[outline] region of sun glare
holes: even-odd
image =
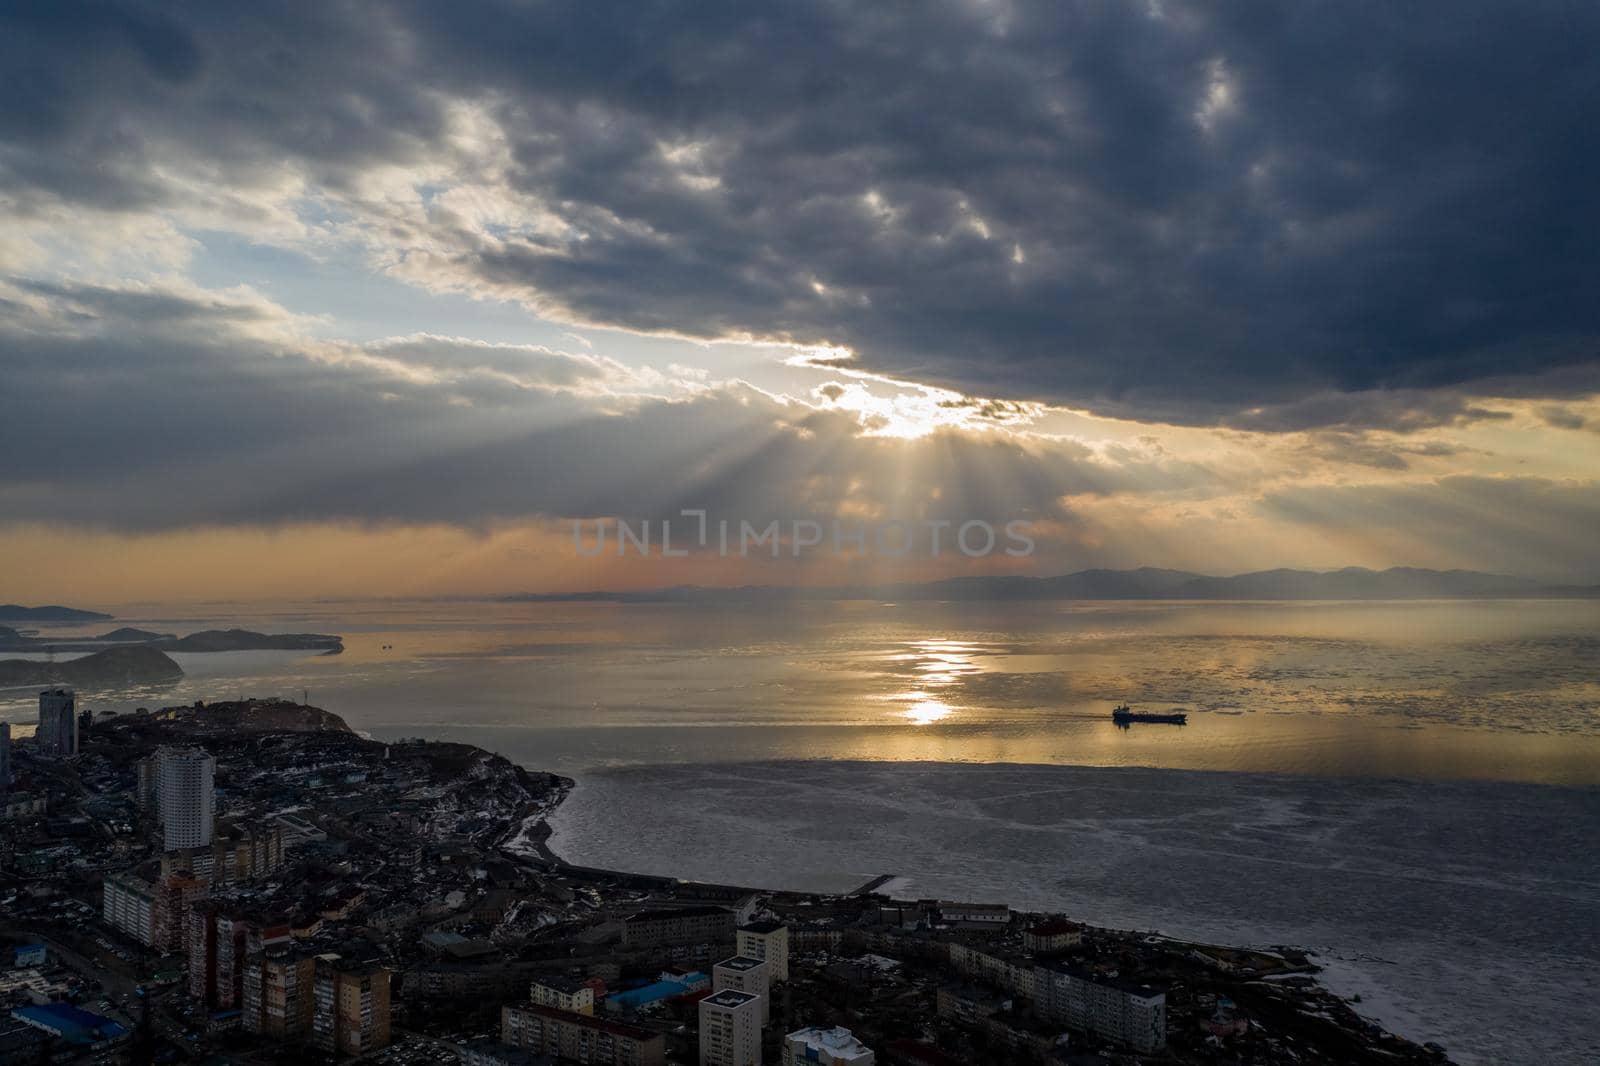
[[[940,721],[950,716],[955,710],[948,704],[938,699],[923,699],[913,704],[902,712],[903,717],[918,725],[925,725]]]

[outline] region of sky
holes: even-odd
[[[694,3],[64,3],[8,3],[0,28],[0,598],[34,602],[461,595],[695,584],[835,583],[1152,565],[1223,574],[1276,566],[1467,567],[1563,581],[1600,581],[1600,246],[1599,7],[1574,3],[1455,3],[1446,10],[1314,2],[1269,7],[1219,2]],[[573,524],[680,522],[684,509],[788,530],[778,554],[582,555]],[[792,550],[796,523],[1011,523],[1031,530],[1032,554]]]

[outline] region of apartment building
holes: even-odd
[[[191,998],[218,1010],[241,1008],[243,1000],[243,983],[249,968],[248,960],[253,955],[288,946],[292,939],[291,922],[276,915],[238,911],[219,901],[203,900],[190,907],[185,923],[185,943],[188,954],[188,985]]]
[[[623,920],[623,946],[632,949],[646,949],[687,944],[732,942],[735,937],[735,916],[731,911],[718,907],[706,907],[641,911]]]
[[[775,921],[756,921],[738,927],[736,938],[736,951],[738,955],[768,962],[771,968],[770,978],[773,983],[788,981],[789,975],[790,932],[787,926]]]
[[[146,880],[129,872],[108,876],[102,884],[102,912],[105,922],[141,944],[148,946],[153,944],[156,924],[156,895],[153,886]]]
[[[514,1047],[592,1066],[665,1066],[665,1036],[648,1029],[602,1017],[574,1013],[536,1004],[506,1006],[502,1008],[501,1042]]]
[[[312,1030],[315,997],[314,992],[316,956],[308,951],[279,948],[246,957],[242,976],[242,1024],[247,1031],[283,1041],[295,1040],[308,1036]]]
[[[759,959],[737,955],[714,964],[712,972],[712,991],[717,992],[729,989],[748,993],[759,997],[761,1026],[765,1026],[770,1020],[770,1000],[771,970],[769,964]]]
[[[1044,1018],[1090,1032],[1140,1051],[1151,1052],[1166,1045],[1166,1003],[1164,993],[1154,988],[1064,965],[1039,967],[1037,980],[1040,993],[1036,1001],[1036,1011]]]
[[[339,954],[327,954],[316,957],[313,978],[312,1036],[317,1047],[325,1052],[361,1056],[387,1047],[391,1038],[390,1001],[390,972],[375,949],[363,944]]]
[[[213,835],[215,758],[201,748],[162,748],[157,753],[158,802],[165,850],[191,849],[211,844]]]
[[[161,858],[163,873],[186,871],[211,885],[248,881],[268,876],[282,869],[285,859],[282,828],[278,827],[229,826],[215,834],[215,838],[208,844],[166,851]]]
[[[185,917],[196,902],[205,899],[209,893],[209,884],[184,872],[165,873],[152,887],[155,898],[152,945],[159,950],[181,950],[185,948]]]
[[[1030,956],[959,942],[952,942],[949,947],[949,960],[951,968],[961,975],[1031,1000],[1036,998],[1036,963]]]
[[[731,989],[711,994],[699,1003],[699,1066],[762,1066],[761,997]]]

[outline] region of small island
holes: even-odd
[[[209,630],[197,632],[181,638],[165,637],[151,642],[151,646],[166,651],[189,652],[210,652],[256,650],[312,650],[334,655],[343,651],[342,638],[335,635],[302,633],[282,634],[266,634],[238,628],[223,630]]]
[[[133,645],[110,648],[79,658],[56,663],[29,659],[0,659],[0,686],[62,685],[89,688],[172,681],[183,678],[182,668],[162,651],[149,646]]]

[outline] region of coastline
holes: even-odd
[[[564,876],[580,880],[606,881],[642,890],[672,890],[692,886],[709,897],[731,899],[755,895],[798,897],[866,896],[900,882],[900,875],[889,871],[876,876],[851,892],[821,893],[773,885],[761,886],[722,883],[639,871],[576,864],[561,856],[550,843],[555,831],[549,820],[578,787],[578,780],[561,775],[561,788],[554,800],[522,815],[517,828],[500,846],[501,850]],[[1343,959],[1326,954],[1326,950],[1287,944],[1219,943],[1187,934],[1078,923],[1104,933],[1160,940],[1184,952],[1233,952],[1304,955],[1307,964],[1284,969],[1283,975],[1310,979],[1365,1022],[1404,1039],[1420,1042],[1421,1038],[1407,1034],[1414,1024],[1396,1025],[1398,1016],[1415,1023],[1413,1010],[1385,997],[1374,1000],[1373,985]],[[1054,916],[1049,912],[1011,908],[1018,916],[1041,920]],[[1466,1066],[1478,1060],[1470,1057],[1451,1059]]]
[[[576,879],[612,880],[639,887],[667,889],[690,885],[714,895],[769,895],[841,897],[867,896],[902,879],[896,872],[879,873],[852,891],[829,893],[772,885],[734,884],[632,870],[576,864],[560,855],[550,843],[555,831],[549,820],[580,784],[575,778],[552,774],[562,782],[554,799],[520,816],[515,833],[508,832],[498,849]],[[1222,948],[1247,951],[1300,951],[1309,956],[1320,956],[1317,950],[1296,945],[1226,945],[1149,930],[1078,923],[1110,933],[1158,937],[1168,942],[1197,950]],[[1040,918],[1052,917],[1051,912],[1011,907],[1016,914]],[[1325,968],[1319,965],[1302,972],[1321,973]]]
[[[615,768],[585,774],[550,819],[548,856],[588,869],[655,870],[630,876],[656,885],[705,883],[815,896],[844,896],[875,874],[894,870],[896,897],[1003,900],[1029,913],[1063,913],[1102,930],[1156,930],[1174,942],[1262,949],[1294,944],[1315,953],[1318,983],[1385,1030],[1444,1044],[1462,1063],[1503,1061],[1516,1046],[1548,1062],[1583,1062],[1580,987],[1593,935],[1582,931],[1593,864],[1569,851],[1574,828],[1591,820],[1600,791],[1521,783],[1322,778],[1141,768],[811,761],[752,762]],[[1503,870],[1505,839],[1528,830],[1523,873]],[[1448,927],[1426,920],[1442,894],[1454,901]]]
[[[570,960],[577,943],[620,943],[622,956],[650,954],[651,943],[628,945],[628,930],[641,912],[721,915],[731,936],[735,916],[760,910],[792,929],[803,965],[816,967],[873,954],[904,960],[928,990],[964,978],[1021,996],[1050,1022],[1064,1023],[1057,998],[1035,1004],[1034,981],[1136,982],[1140,988],[1175,995],[1176,1026],[1166,1030],[1181,1047],[1199,1043],[1192,1023],[1207,1024],[1211,1003],[1196,1004],[1194,989],[1233,1005],[1266,1028],[1326,1049],[1341,1049],[1335,1061],[1438,1062],[1444,1057],[1371,1022],[1315,976],[1322,967],[1286,941],[1264,948],[1237,948],[1239,925],[1217,925],[1209,936],[1173,936],[1143,922],[1040,895],[1008,891],[1004,871],[959,885],[882,872],[894,859],[834,891],[788,879],[804,839],[774,832],[755,850],[706,842],[685,847],[677,832],[694,828],[696,811],[759,817],[759,811],[718,795],[717,787],[680,789],[654,812],[668,827],[634,816],[614,791],[588,789],[605,775],[580,780],[527,768],[475,744],[414,738],[387,743],[356,732],[338,715],[286,700],[188,704],[104,720],[84,755],[127,780],[134,760],[166,744],[201,745],[226,772],[239,802],[259,816],[316,811],[284,826],[312,841],[333,836],[359,854],[343,908],[370,907],[359,923],[407,973],[434,974],[433,963],[412,941],[388,935],[415,922],[419,903],[441,920],[471,904],[484,876],[501,889],[496,934],[532,943],[552,959]],[[597,799],[637,861],[580,863],[554,846],[554,836],[581,783],[591,809]],[[889,791],[858,822],[910,840],[916,826],[879,817],[886,804],[916,811],[916,795]],[[791,764],[782,776],[760,771],[759,779],[806,790],[814,803],[830,804],[842,792]],[[685,877],[685,862],[712,871],[720,859],[723,871],[760,869],[762,876]],[[1050,923],[1072,936],[1070,943],[1031,944],[1028,938]],[[783,800],[767,810],[804,818],[805,804]],[[958,836],[945,842],[981,858],[981,848]],[[281,885],[270,892],[284,908],[300,906]],[[493,982],[503,976],[494,963],[471,979]],[[134,868],[127,857],[105,857],[106,869]],[[836,841],[844,827],[831,806],[826,812]],[[475,854],[484,872],[474,876],[461,861]],[[825,762],[813,775],[856,771]],[[884,889],[892,886],[917,899],[891,901]],[[1121,803],[1115,788],[1096,787],[1108,803]],[[414,873],[379,874],[414,867],[433,871],[419,881]],[[422,884],[457,886],[442,898]],[[1109,891],[1102,898],[1120,907],[1122,896]],[[658,966],[666,955],[631,961]],[[417,986],[428,999],[432,977]]]

